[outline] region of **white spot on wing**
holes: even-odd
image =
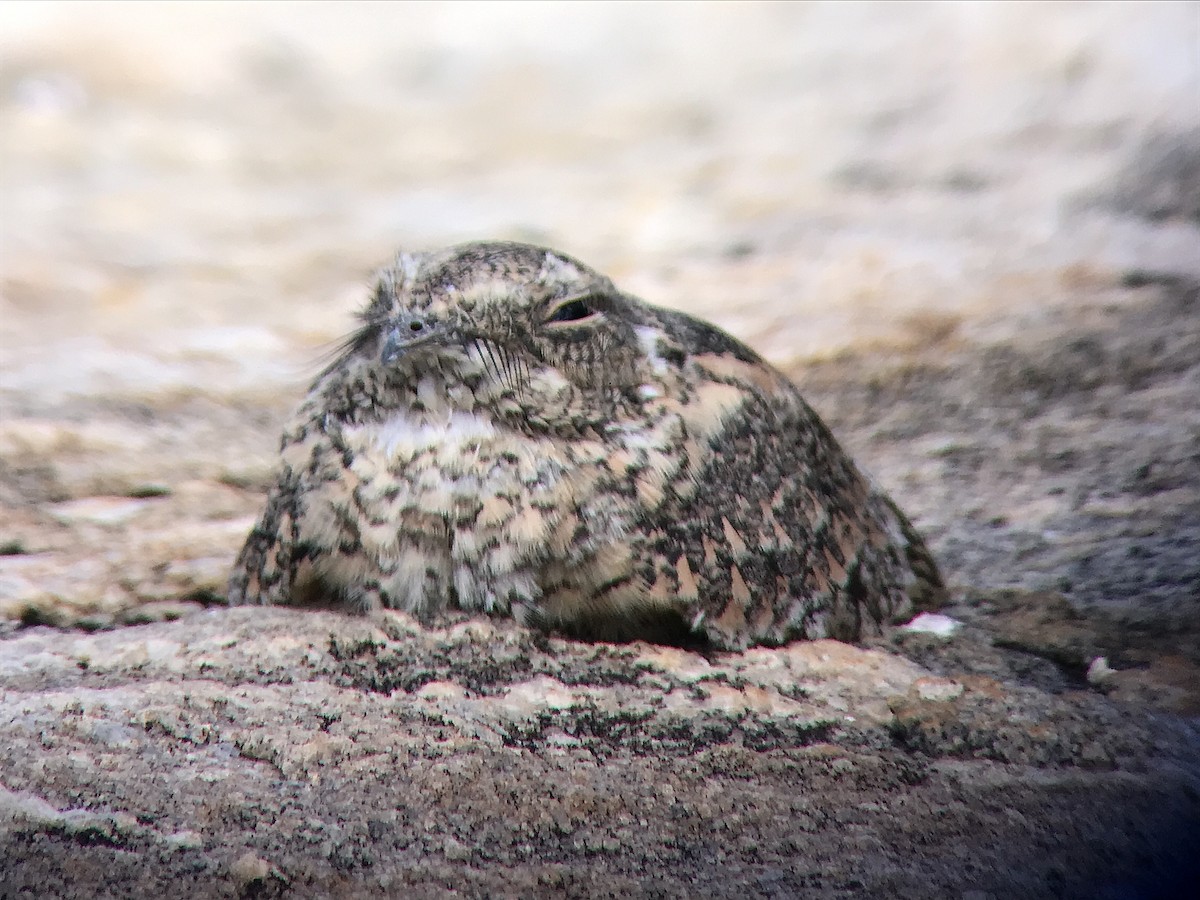
[[[639,396],[645,400],[651,400],[656,399],[662,396],[662,392],[657,386],[647,383],[639,386],[638,391]]]

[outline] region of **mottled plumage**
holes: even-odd
[[[474,243],[426,254],[403,254],[381,273],[359,327],[335,362],[321,374],[283,434],[279,474],[262,517],[239,556],[230,584],[230,602],[391,607],[429,618],[445,608],[513,615],[526,624],[593,639],[705,640],[726,649],[819,637],[859,640],[931,603],[943,590],[925,545],[893,503],[862,475],[790,382],[748,348],[711,325],[623,294],[608,279],[569,257],[542,248],[510,243]]]

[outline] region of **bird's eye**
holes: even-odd
[[[596,312],[586,299],[574,299],[560,305],[550,314],[546,321],[550,323],[556,323],[577,322],[595,316]]]

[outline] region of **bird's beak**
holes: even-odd
[[[447,327],[428,318],[417,315],[404,315],[393,321],[384,332],[380,358],[382,364],[387,365],[414,348],[445,339],[449,332]]]

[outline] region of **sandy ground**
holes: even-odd
[[[581,257],[649,301],[676,306],[720,323],[795,378],[843,440],[929,535],[968,626],[953,640],[899,639],[880,651],[908,680],[872,691],[857,658],[806,687],[819,710],[783,710],[792,739],[757,744],[735,765],[720,762],[746,736],[713,728],[684,755],[721,785],[758,784],[759,799],[811,770],[811,745],[895,768],[852,802],[883,804],[911,833],[886,832],[883,813],[865,815],[859,844],[840,843],[834,817],[806,826],[809,853],[763,818],[745,834],[771,835],[769,860],[702,828],[703,782],[677,784],[681,807],[699,817],[671,845],[664,806],[649,818],[658,848],[630,857],[614,812],[598,839],[627,893],[669,894],[702,871],[713,894],[891,891],[898,896],[1097,896],[1084,874],[1100,860],[1156,860],[1157,877],[1112,873],[1114,897],[1172,882],[1171,842],[1135,821],[1138,811],[1183,796],[1176,820],[1200,826],[1194,717],[1200,711],[1200,5],[845,4],[568,5],[0,5],[0,834],[22,849],[0,896],[9,897],[54,871],[65,894],[91,877],[55,867],[72,852],[88,873],[115,872],[112,859],[154,860],[145,883],[112,876],[115,896],[158,889],[194,864],[196,890],[294,890],[302,896],[371,885],[471,892],[518,890],[535,861],[562,866],[564,893],[590,893],[596,848],[535,841],[501,860],[511,881],[461,831],[341,868],[330,846],[255,842],[254,829],[233,814],[200,815],[153,794],[130,815],[151,831],[104,825],[105,839],[69,823],[77,810],[129,810],[145,730],[166,756],[156,763],[167,796],[223,767],[238,795],[269,808],[272,785],[248,731],[202,741],[185,728],[144,728],[149,710],[210,692],[192,713],[219,730],[221,695],[247,697],[256,676],[188,643],[198,628],[211,643],[275,659],[275,640],[311,644],[317,655],[302,678],[314,698],[333,685],[349,719],[391,715],[322,636],[340,627],[271,614],[272,637],[220,607],[228,567],[260,504],[280,427],[324,353],[346,331],[372,272],[399,247],[432,247],[473,237],[536,240]],[[545,726],[561,685],[587,683],[588,650],[554,643],[566,669],[520,669],[542,713],[484,706],[471,715],[515,721],[502,764],[466,725],[464,758],[507,767],[534,797],[549,745],[513,737],[546,726],[577,736],[583,702],[564,702],[569,722]],[[1012,711],[1102,724],[1120,748],[1101,754],[1116,776],[1090,782],[1096,750],[994,752],[1001,722]],[[897,700],[923,676],[1003,697],[933,739]],[[1040,824],[1005,834],[1013,855],[990,855],[969,878],[982,838],[950,855],[953,829],[976,830],[996,812],[982,797],[1002,772],[1023,816]],[[362,811],[314,787],[311,766],[268,760],[311,816],[333,829]],[[803,718],[836,710],[838,678],[859,679],[855,703],[883,703],[872,732],[844,725],[813,738]],[[606,730],[614,759],[653,782],[679,758],[654,728],[644,743]],[[364,807],[396,797],[373,780],[369,751],[347,749]],[[288,678],[266,679],[264,728],[288,710]],[[940,848],[937,878],[923,882],[904,866],[918,845]],[[182,732],[196,746],[236,747],[226,759],[171,756]],[[420,710],[421,679],[389,682],[383,696]],[[1083,806],[1086,795],[1131,804],[1128,822]],[[929,808],[954,808],[948,832],[917,831]],[[1040,779],[1067,779],[1059,806],[1037,803]],[[411,664],[410,632],[373,637]],[[67,756],[112,768],[112,783],[73,771]],[[433,681],[474,689],[471,667],[442,670]],[[1002,876],[1021,855],[1043,858],[1026,880]],[[415,755],[430,738],[430,716],[401,741]],[[886,864],[856,875],[850,862],[885,848]],[[1118,671],[1089,685],[1084,673],[1098,656]],[[624,701],[612,679],[596,681],[600,705]],[[304,746],[329,730],[314,719],[297,724]],[[933,765],[934,779],[905,782],[904,765]],[[907,784],[933,792],[903,814]],[[488,631],[479,651],[504,656],[504,640]],[[1121,772],[1155,772],[1131,795]],[[707,870],[716,846],[741,861]],[[49,753],[44,776],[29,773],[30,756]],[[845,796],[813,774],[833,809]]]

